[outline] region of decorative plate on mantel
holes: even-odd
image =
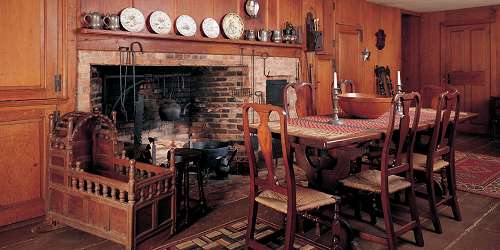
[[[182,15],[177,18],[176,23],[176,27],[179,33],[184,36],[194,36],[196,32],[197,28],[197,26],[195,20],[190,16],[186,15]]]
[[[244,24],[242,19],[238,14],[234,13],[229,13],[224,16],[222,23],[222,27],[225,35],[230,39],[236,40],[241,38],[244,32]]]
[[[210,38],[216,38],[218,37],[220,33],[220,29],[219,25],[215,19],[208,17],[202,22],[202,29],[205,35]]]
[[[130,8],[125,8],[120,14],[120,22],[125,30],[132,32],[139,32],[143,30],[145,26],[145,20],[144,16],[141,11],[135,8],[129,7]]]
[[[149,18],[149,24],[150,26],[152,31],[158,34],[166,34],[170,33],[172,26],[172,22],[170,18],[165,12],[161,11],[156,11],[152,12]]]

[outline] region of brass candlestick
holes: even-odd
[[[402,104],[399,98],[397,101],[397,111],[399,115],[403,115],[403,111]],[[397,94],[401,94],[403,93],[402,89],[402,85],[400,81],[398,81],[397,88]]]
[[[343,124],[342,120],[340,119],[338,115],[340,111],[339,108],[338,104],[339,98],[338,96],[341,90],[340,88],[335,88],[334,86],[333,91],[333,117],[331,123],[331,124],[335,125],[339,125]]]

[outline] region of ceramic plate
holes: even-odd
[[[220,28],[216,20],[210,17],[205,19],[204,20],[202,23],[202,29],[205,35],[210,38],[216,38],[219,36],[220,32]]]
[[[196,32],[197,26],[195,20],[191,17],[187,15],[182,15],[177,18],[176,23],[176,27],[180,34],[184,36],[194,36]]]
[[[153,31],[158,34],[167,34],[171,31],[172,25],[171,19],[170,18],[165,12],[161,11],[155,11],[150,15],[149,20],[149,24],[152,30]]]
[[[120,21],[124,29],[131,32],[139,32],[143,30],[145,26],[145,19],[143,14],[138,9],[129,7],[123,10],[120,15]]]
[[[243,21],[240,16],[234,13],[229,13],[224,16],[222,23],[222,27],[225,35],[230,39],[240,39],[243,34],[244,30],[244,25]]]

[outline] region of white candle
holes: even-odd
[[[398,76],[398,85],[402,86],[401,79],[401,72],[399,71],[397,72]]]
[[[334,72],[334,88],[337,89],[338,88],[337,79],[337,74],[338,73]]]

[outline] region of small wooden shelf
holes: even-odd
[[[148,33],[137,33],[122,31],[96,30],[84,28],[79,28],[79,34],[101,35],[106,36],[131,37],[159,40],[173,40],[177,41],[198,42],[208,43],[223,44],[247,45],[250,46],[276,47],[281,48],[302,49],[305,47],[301,44],[288,44],[284,43],[264,42],[258,41],[236,40],[227,39],[221,38],[217,38],[213,39],[204,37],[186,37],[178,35],[163,35]]]

